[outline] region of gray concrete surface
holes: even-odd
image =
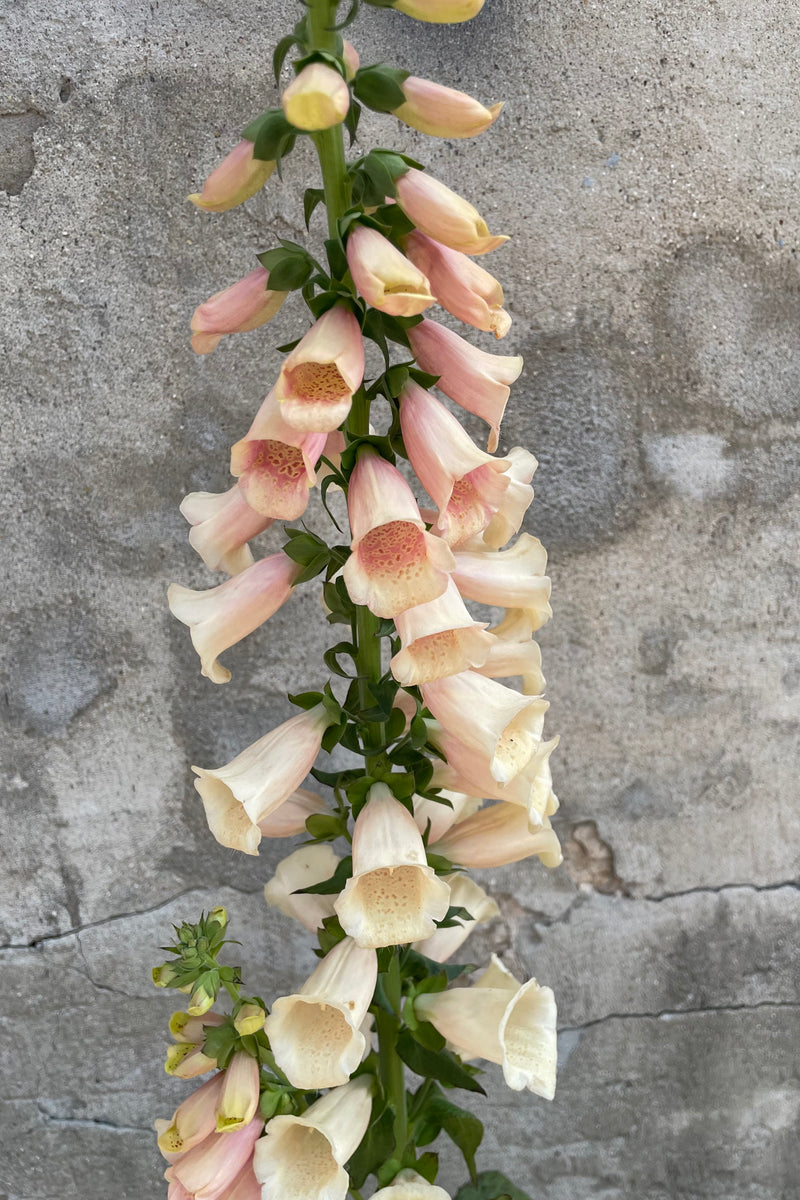
[[[796,69],[800,11],[787,0],[490,0],[474,25],[434,30],[387,11],[366,10],[353,36],[367,60],[385,58],[508,105],[493,133],[474,143],[430,143],[380,117],[364,122],[364,140],[417,151],[516,241],[494,257],[515,323],[507,345],[527,358],[500,444],[528,443],[542,460],[528,525],[551,549],[555,620],[541,634],[560,748],[555,767],[569,861],[554,875],[533,864],[490,873],[503,918],[474,941],[473,957],[493,949],[558,992],[563,1065],[555,1104],[508,1093],[491,1071],[484,1165],[504,1167],[539,1200],[791,1200],[798,1195],[798,716],[800,293],[797,262],[800,101]],[[162,0],[6,0],[0,11],[0,235],[2,248],[4,633],[0,943],[0,1198],[11,1200],[85,1200],[163,1195],[150,1125],[186,1090],[161,1072],[168,998],[150,989],[148,972],[170,923],[219,901],[229,905],[253,986],[275,995],[307,972],[308,940],[263,907],[258,893],[283,845],[249,861],[212,843],[189,781],[189,762],[220,763],[289,712],[282,692],[316,685],[327,631],[310,591],[228,657],[235,678],[223,689],[202,680],[185,629],[169,619],[163,594],[171,579],[203,587],[211,580],[190,551],[177,505],[187,489],[226,487],[226,456],[276,373],[274,345],[295,336],[298,308],[287,305],[273,327],[197,360],[188,349],[188,320],[195,303],[244,272],[277,235],[297,236],[310,158],[300,154],[261,195],[233,214],[203,217],[184,201],[254,113],[272,101],[269,48],[289,22],[284,5]],[[444,1181],[455,1186],[462,1175],[448,1157]]]

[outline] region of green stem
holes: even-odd
[[[332,239],[338,237],[338,221],[348,208],[350,199],[350,187],[346,169],[342,128],[341,124],[311,135],[316,147],[322,173],[329,234]],[[312,0],[308,7],[307,22],[308,35],[307,48],[309,52],[319,50],[336,51],[336,34],[333,28],[338,0]]]
[[[378,1009],[376,1016],[376,1026],[379,1044],[379,1068],[381,1080],[387,1100],[394,1112],[395,1159],[401,1161],[407,1145],[408,1133],[405,1080],[403,1063],[396,1050],[396,1040],[400,1025],[399,1020],[382,1009]]]

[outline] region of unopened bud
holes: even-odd
[[[224,212],[250,199],[263,185],[275,169],[275,162],[257,159],[253,157],[254,142],[242,139],[205,181],[202,192],[193,194],[188,197],[197,207],[213,212]]]
[[[394,0],[392,7],[401,12],[423,22],[440,24],[461,23],[471,19],[481,11],[485,0]]]
[[[350,97],[347,84],[339,72],[321,62],[313,62],[302,69],[282,95],[282,106],[287,120],[296,128],[310,132],[319,131],[336,126],[343,121],[349,109]]]
[[[207,973],[198,980],[191,993],[191,998],[187,1010],[190,1016],[203,1016],[212,1006],[216,999],[218,988],[209,977],[212,973]]]
[[[228,916],[226,908],[223,906],[217,906],[210,911],[208,920],[217,922],[220,926],[223,932],[226,930],[228,922]]]
[[[174,986],[174,980],[178,978],[180,972],[173,962],[166,962],[152,969],[152,981],[156,987],[167,987]]]
[[[256,1033],[263,1027],[266,1016],[266,1012],[260,1004],[254,1002],[242,1004],[234,1018],[234,1027],[242,1037]]]

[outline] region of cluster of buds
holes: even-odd
[[[560,864],[550,760],[558,738],[546,738],[541,655],[533,636],[551,615],[545,550],[523,527],[537,459],[522,446],[497,454],[505,408],[523,359],[479,347],[429,315],[434,304],[473,329],[503,339],[511,326],[500,283],[476,261],[504,244],[471,204],[402,154],[376,149],[346,164],[340,125],[354,134],[364,104],[435,137],[470,138],[492,126],[502,108],[382,64],[364,67],[336,24],[336,0],[310,0],[305,16],[275,50],[276,79],[291,48],[300,53],[280,104],[246,126],[242,140],[191,199],[201,208],[219,213],[251,198],[304,135],[319,151],[324,188],[306,190],[306,223],[324,199],[328,221],[324,265],[302,245],[286,241],[260,255],[257,268],[198,307],[191,322],[193,350],[207,355],[228,335],[268,323],[291,293],[300,291],[313,319],[287,355],[250,427],[230,450],[231,487],[223,493],[191,493],[181,504],[193,549],[227,579],[202,592],[172,584],[169,608],[188,627],[205,676],[222,685],[232,678],[219,656],[265,623],[300,588],[318,579],[328,623],[348,631],[324,656],[330,678],[320,690],[290,697],[299,711],[220,767],[193,767],[210,831],[222,846],[257,856],[262,838],[303,837],[265,886],[265,900],[316,936],[319,962],[297,992],[270,1000],[242,996],[239,971],[216,962],[227,924],[221,910],[178,930],[172,960],[155,969],[154,982],[189,994],[188,1010],[173,1016],[166,1071],[182,1078],[211,1075],[158,1129],[173,1200],[344,1200],[374,1174],[381,1200],[450,1200],[436,1183],[437,1155],[422,1148],[443,1131],[459,1145],[473,1179],[481,1125],[438,1086],[481,1092],[475,1059],[498,1064],[509,1087],[551,1100],[555,1091],[556,1013],[553,992],[532,979],[520,983],[497,958],[470,984],[471,966],[450,963],[475,927],[498,916],[497,903],[465,872],[536,858],[547,868]],[[344,495],[350,536],[334,545],[302,528],[286,528],[283,549],[256,561],[249,543],[272,524],[301,519],[316,488],[325,507],[331,487]],[[432,22],[468,20],[483,0],[399,0],[391,7]],[[322,769],[318,757],[339,745],[363,759],[362,767]],[[474,442],[455,414],[460,407],[488,426],[486,449]],[[384,433],[370,425],[370,404],[380,399],[392,416]],[[384,370],[368,378],[367,340],[383,354]],[[404,1064],[424,1079],[416,1094],[405,1094]],[[303,787],[309,774],[331,792],[327,796]],[[233,1001],[227,1016],[214,1007],[223,992]]]

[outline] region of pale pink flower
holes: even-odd
[[[545,816],[540,827],[531,829],[525,808],[514,804],[503,802],[484,808],[457,822],[437,841],[431,844],[432,851],[443,855],[455,864],[472,869],[494,868],[537,856],[546,868],[554,868],[561,864],[563,858],[557,836],[550,826],[549,820]]]
[[[253,156],[254,143],[243,138],[206,179],[201,193],[190,194],[188,199],[201,209],[213,212],[224,212],[246,201],[259,191],[275,169],[276,162],[257,159]]]
[[[451,330],[429,319],[424,320],[407,331],[412,350],[422,370],[438,377],[436,386],[464,409],[482,418],[491,428],[488,444],[489,451],[494,451],[498,445],[500,425],[510,393],[510,386],[518,377],[522,369],[522,357],[491,354],[472,345]]]
[[[427,863],[422,836],[412,815],[392,794],[386,784],[378,783],[371,788],[365,805],[355,822],[352,845],[353,873],[334,905],[342,927],[359,945],[374,948],[411,942],[429,936],[435,930],[435,922],[444,918],[449,906],[450,888]]]
[[[464,793],[441,788],[440,795],[450,803],[445,804],[417,795],[413,796],[414,819],[423,835],[428,829],[428,840],[431,845],[441,838],[451,826],[475,812],[480,807],[482,800]]]
[[[192,527],[189,533],[189,542],[210,569],[224,571],[230,575],[239,574],[255,561],[247,543],[250,539],[262,532],[272,524],[272,519],[256,512],[247,502],[237,484],[224,493],[195,492],[187,495],[180,505],[180,511]]]
[[[283,92],[281,101],[285,117],[295,128],[310,132],[325,130],[341,123],[347,114],[350,102],[350,94],[346,81],[337,70],[321,62],[312,62],[303,68]]]
[[[545,713],[548,705],[538,697],[527,697],[501,684],[470,671],[463,672],[421,684],[423,700],[443,729],[486,756],[492,777],[504,786],[524,769],[540,746]]]
[[[360,58],[357,50],[348,40],[343,39],[342,59],[345,66],[345,74],[348,82],[353,79],[360,66]]]
[[[440,24],[461,23],[471,19],[481,11],[485,0],[393,0],[392,7],[422,22]]]
[[[344,1167],[362,1140],[369,1124],[372,1107],[372,1075],[363,1075],[341,1087],[335,1088],[311,1105],[302,1116],[276,1116],[268,1123],[264,1136],[256,1144],[254,1155],[254,1173],[262,1186],[262,1200],[345,1200],[349,1187],[349,1177]]]
[[[390,315],[407,317],[421,313],[435,302],[427,277],[386,238],[376,230],[358,223],[351,230],[347,239],[346,254],[351,275],[359,293],[367,303]]]
[[[372,999],[377,977],[377,957],[374,950],[361,948],[349,937],[331,949],[297,993],[276,999],[264,1027],[278,1066],[295,1087],[306,1090],[338,1086],[345,1083],[361,1061],[366,1039],[360,1028]]]
[[[348,510],[352,534],[351,554],[342,568],[349,595],[354,603],[367,605],[378,617],[393,617],[406,609],[432,600],[444,592],[454,560],[451,550],[443,540],[426,531],[411,489],[396,468],[376,453],[362,452],[349,480]]]
[[[260,828],[263,836],[273,838],[284,838],[306,832],[306,822],[309,816],[328,812],[328,808],[323,798],[309,790],[299,788],[274,812],[260,822]]]
[[[485,632],[486,624],[475,621],[466,608],[454,583],[449,579],[445,592],[439,597],[425,604],[408,609],[396,615],[395,622],[403,647],[392,659],[390,665],[394,677],[405,687],[416,685],[447,675],[463,671],[470,667],[479,667],[485,662],[493,644],[492,635]]]
[[[483,255],[509,240],[507,236],[490,234],[486,223],[475,208],[451,189],[423,171],[414,168],[410,169],[396,180],[397,203],[417,228],[436,241],[469,255]]]
[[[524,610],[532,632],[546,623],[552,614],[549,602],[551,583],[545,574],[547,555],[539,540],[527,534],[522,534],[510,548],[498,551],[461,551],[456,554],[456,566],[453,577],[462,596],[476,602],[499,607]],[[498,636],[504,636],[499,627],[493,631]]]
[[[171,1122],[165,1122],[158,1138],[158,1149],[171,1162],[175,1160],[175,1156],[186,1153],[216,1130],[216,1112],[224,1081],[224,1073],[219,1073],[202,1085],[185,1099],[174,1112]]]
[[[192,350],[201,355],[213,351],[225,334],[253,331],[272,319],[281,307],[288,293],[268,289],[269,273],[264,267],[259,266],[233,285],[213,295],[196,309],[191,320],[192,340]]]
[[[456,418],[430,393],[410,380],[399,395],[400,419],[404,441],[411,464],[418,478],[438,507],[437,531],[452,547],[462,543],[485,529],[501,506],[510,481],[504,473],[510,465],[509,460],[498,459],[478,449]]]
[[[275,613],[290,596],[301,568],[281,552],[259,561],[217,587],[200,592],[177,584],[170,585],[167,595],[170,609],[175,617],[190,627],[193,644],[200,657],[202,674],[216,683],[225,683],[231,679],[230,671],[218,662],[219,655],[256,629]]]
[[[452,139],[471,138],[485,131],[497,118],[503,106],[502,102],[488,108],[464,92],[444,86],[423,78],[408,76],[401,86],[406,101],[393,111],[393,115],[407,125],[431,136]]]
[[[290,798],[309,772],[319,752],[324,732],[332,722],[323,703],[294,716],[251,745],[225,766],[215,769],[192,768],[198,777],[195,786],[202,799],[210,830],[220,844],[257,856],[262,834],[260,822],[265,822]]]
[[[222,1089],[217,1105],[216,1130],[221,1133],[230,1133],[250,1124],[256,1114],[260,1093],[260,1072],[258,1062],[250,1055],[241,1050],[234,1053],[225,1071]]]
[[[284,420],[295,429],[312,432],[329,432],[334,430],[346,419],[351,407],[353,394],[362,382],[364,371],[364,346],[358,321],[349,309],[337,304],[318,319],[284,361],[275,389],[275,394]]]
[[[541,650],[537,643],[531,640],[517,642],[498,637],[493,633],[493,640],[486,658],[482,664],[473,665],[472,669],[492,679],[516,677],[522,677],[522,694],[537,696],[543,693],[545,685],[541,664]]]
[[[450,1194],[440,1187],[429,1183],[421,1176],[411,1169],[404,1169],[392,1180],[391,1184],[373,1193],[372,1200],[451,1200]]]
[[[248,1125],[229,1133],[214,1133],[177,1160],[165,1173],[165,1178],[171,1183],[179,1183],[193,1200],[220,1200],[235,1182],[242,1171],[252,1159],[254,1146],[263,1128],[263,1121],[254,1118]]]
[[[224,1200],[261,1200],[261,1187],[256,1178],[253,1170],[252,1163],[247,1163],[229,1191],[225,1195]]]
[[[316,481],[315,467],[327,441],[325,432],[300,431],[285,422],[274,388],[264,400],[247,434],[232,447],[230,468],[233,475],[239,478],[239,487],[250,507],[263,516],[275,519],[294,520],[301,516],[307,507],[310,489]]]
[[[414,943],[413,949],[438,962],[445,962],[457,951],[466,940],[476,924],[484,924],[496,918],[501,913],[497,904],[484,889],[466,874],[458,872],[446,877],[450,890],[450,906],[464,908],[470,915],[470,919],[455,916],[455,924],[436,930],[429,938]]]
[[[506,544],[512,536],[518,532],[526,513],[532,502],[534,494],[531,481],[538,464],[534,456],[524,448],[517,446],[508,451],[505,457],[510,464],[507,471],[509,485],[503,497],[499,508],[483,533],[483,540],[489,549],[498,549]]]
[[[473,986],[418,996],[414,1004],[418,1015],[432,1024],[464,1058],[478,1057],[501,1065],[507,1085],[517,1091],[527,1089],[546,1099],[554,1098],[556,1078],[556,1006],[552,989],[540,987],[534,978],[522,986],[493,955],[492,964]]]
[[[405,251],[408,257],[429,279],[431,289],[440,305],[460,320],[477,329],[493,333],[497,339],[505,336],[511,325],[511,318],[503,307],[504,299],[502,287],[491,274],[464,254],[433,240],[415,229],[405,240]]]
[[[321,883],[332,876],[340,860],[329,844],[303,845],[279,863],[273,876],[264,887],[264,896],[267,903],[300,922],[310,932],[316,932],[325,918],[334,915],[335,895],[302,894],[301,889]]]

